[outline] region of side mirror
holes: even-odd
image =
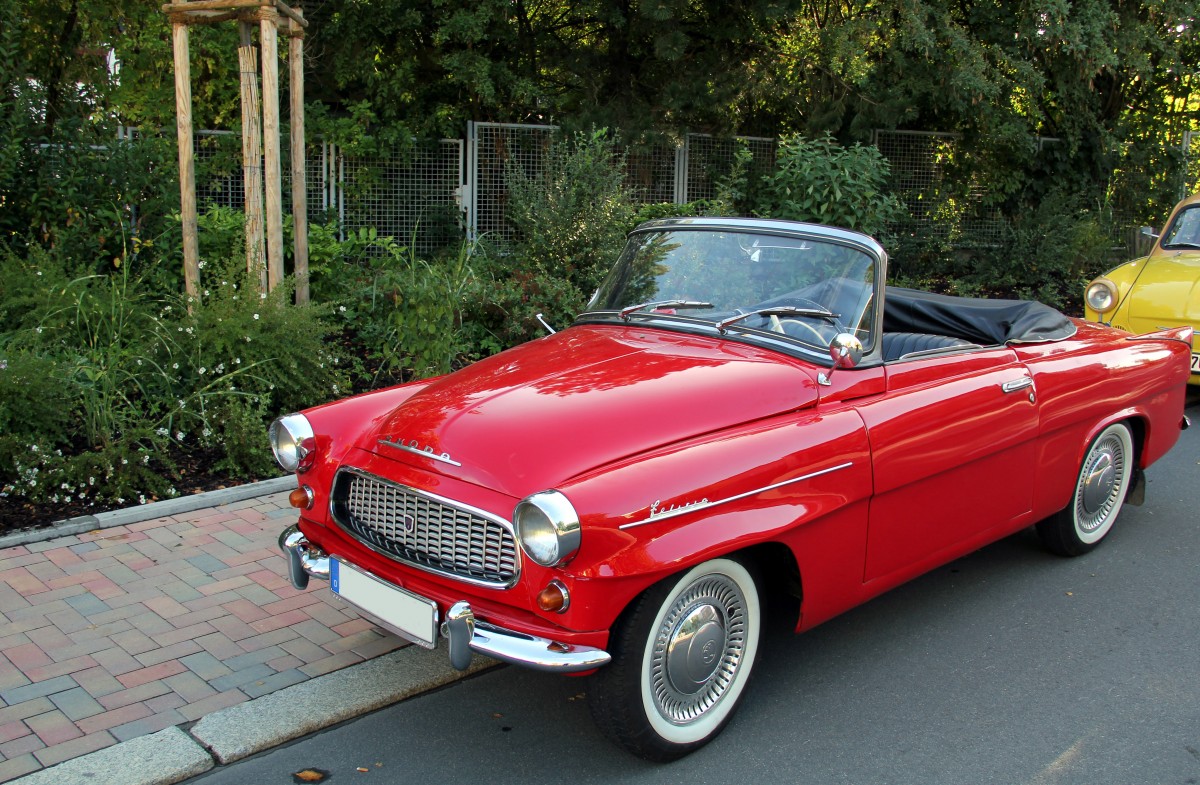
[[[828,374],[822,372],[818,374],[818,383],[823,386],[830,386],[833,371],[840,368],[854,368],[861,362],[864,351],[861,341],[853,334],[844,332],[836,335],[832,340],[829,347],[829,353],[834,365]]]

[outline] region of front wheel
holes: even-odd
[[[641,594],[614,628],[610,649],[613,660],[594,675],[588,702],[597,725],[614,742],[637,756],[656,761],[670,761],[692,752],[716,737],[732,716],[754,664],[761,628],[760,602],[754,577],[741,563],[724,557],[700,564],[676,580],[666,580]]]
[[[1085,456],[1071,501],[1063,510],[1037,524],[1037,532],[1044,546],[1054,553],[1065,556],[1078,556],[1095,548],[1110,531],[1121,509],[1130,484],[1134,458],[1132,438],[1128,426],[1123,423],[1116,423],[1108,427],[1095,438]]]

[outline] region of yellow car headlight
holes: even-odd
[[[1106,278],[1098,278],[1089,285],[1085,292],[1085,300],[1088,307],[1099,314],[1105,314],[1115,309],[1118,303],[1118,294],[1116,286]]]

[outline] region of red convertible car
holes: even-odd
[[[455,667],[466,668],[474,652],[536,669],[592,675],[587,701],[603,733],[631,752],[654,761],[675,759],[712,740],[730,719],[754,666],[766,609],[784,609],[801,632],[937,566],[1033,524],[1050,551],[1080,555],[1102,542],[1124,504],[1141,501],[1142,472],[1175,444],[1181,429],[1192,331],[1187,326],[1138,336],[1065,316],[1040,303],[955,298],[884,286],[887,256],[877,241],[856,232],[777,220],[691,218],[656,221],[640,226],[585,312],[571,326],[445,376],[374,392],[281,417],[270,428],[276,459],[299,480],[291,499],[300,519],[280,537],[297,588],[315,576],[377,623],[429,649],[444,644]]]

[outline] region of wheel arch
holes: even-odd
[[[803,582],[799,565],[792,550],[782,543],[771,541],[758,544],[730,553],[728,557],[749,564],[759,584],[760,602],[764,611],[764,618],[781,626],[786,622],[793,631],[798,625],[803,598]]]

